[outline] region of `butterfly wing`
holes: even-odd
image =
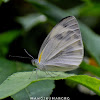
[[[70,70],[76,68],[81,62],[83,58],[83,45],[80,31],[76,18],[74,16],[71,16],[67,17],[60,21],[52,30],[47,37],[43,43],[38,56],[38,61],[39,63],[43,63],[46,67],[46,70],[58,71],[65,70],[63,71],[68,70]]]

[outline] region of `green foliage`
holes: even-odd
[[[0,84],[9,76],[15,72],[16,72],[16,64],[9,61],[5,59],[0,59],[0,76],[3,76],[1,77],[0,78]],[[15,66],[15,67],[14,68],[14,66]]]
[[[87,87],[95,92],[99,95],[100,95],[100,89],[99,91],[100,85],[100,80],[97,79],[86,75],[82,75],[66,74],[61,72],[57,72],[53,73],[56,75],[51,77],[49,76],[51,75],[46,75],[46,73],[41,71],[37,71],[38,74],[37,75],[39,76],[36,76],[36,74],[35,70],[32,74],[32,72],[19,72],[12,75],[5,80],[0,86],[0,99],[4,98],[8,96],[10,96],[18,92],[26,87],[32,83],[43,80],[53,80],[66,79],[74,81],[79,83]],[[40,91],[41,89],[45,89],[45,85],[46,85],[48,89],[49,87],[48,85],[51,83],[47,84],[45,81],[44,86],[43,88],[39,86],[40,87]],[[38,93],[34,94],[34,96],[38,96],[39,95],[40,97],[40,94],[36,94]],[[33,89],[39,87],[37,86],[35,87],[34,85]],[[48,95],[48,93],[44,95],[43,93],[44,96]],[[55,86],[52,86],[52,90],[54,87]],[[32,84],[35,85],[39,85],[37,84]],[[48,92],[50,91],[48,90],[47,90]],[[38,77],[38,79],[36,78],[37,77]],[[41,94],[41,90],[40,92]],[[51,86],[50,87],[51,89]]]
[[[31,84],[27,87],[16,94],[11,96],[15,99],[13,100],[30,100],[30,98],[35,97],[49,97],[53,90],[55,86],[54,81],[52,80],[46,80],[42,81],[39,81]]]
[[[90,72],[99,77],[100,77],[100,68],[95,66],[90,65],[85,62],[82,62],[80,66],[81,67],[85,70],[89,71]]]
[[[3,76],[1,77],[0,78],[0,84],[9,76],[14,73],[18,71],[25,71],[32,70],[34,67],[28,64],[21,63],[19,62],[15,62],[4,59],[0,58],[0,76]]]
[[[80,22],[80,27],[82,32],[82,36],[83,38],[84,44],[86,48],[89,52],[91,55],[92,56],[95,58],[99,65],[100,65],[100,45],[99,44],[100,40],[100,36],[99,36],[88,27],[84,24]],[[91,46],[91,44],[92,44],[92,45]]]

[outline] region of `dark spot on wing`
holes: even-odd
[[[80,34],[80,30],[79,29],[76,29],[73,31],[77,33]]]
[[[66,27],[68,26],[68,23],[64,23],[63,26]]]
[[[72,38],[70,37],[69,37],[64,40],[67,41],[68,41]]]
[[[79,55],[83,55],[83,51],[82,50],[78,50],[76,53],[76,51],[72,51],[66,52],[66,56]]]
[[[68,16],[64,18],[59,21],[59,23],[64,20],[70,18],[74,17],[72,16]]]
[[[74,34],[74,38],[77,39],[81,38],[80,37],[80,35],[78,34]]]
[[[64,28],[65,27],[70,26],[70,25],[75,23],[75,19],[69,19],[71,20],[66,21],[62,24]]]
[[[63,38],[67,41],[71,39],[71,36],[69,36],[75,32],[71,31],[68,31],[67,33],[66,31],[66,36]]]
[[[67,31],[66,35],[67,34],[66,36],[70,36],[68,35],[75,33],[72,31]]]
[[[59,21],[57,25],[62,22],[66,20],[67,21],[75,17],[73,16],[68,16],[64,18]]]
[[[69,51],[71,52],[66,52],[66,56],[69,56],[73,55],[74,51]]]
[[[55,38],[59,40],[63,39],[63,38],[62,34],[58,34],[54,36],[56,37]]]
[[[72,50],[74,48],[72,46],[68,46],[66,49],[67,52]]]
[[[63,52],[65,54],[72,53],[73,51],[73,47],[72,46],[68,46]]]
[[[78,28],[78,24],[74,24],[70,26],[69,27],[69,28],[74,29]]]

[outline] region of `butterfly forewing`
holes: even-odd
[[[83,58],[83,45],[80,31],[78,25],[77,21],[74,16],[70,16],[70,17],[65,18],[56,25],[49,34],[43,43],[39,53],[38,57],[39,61],[40,59],[39,63],[41,62],[45,65],[49,66],[54,66],[58,67],[57,66],[65,67],[67,68],[64,68],[64,70],[67,69],[65,70],[69,69],[67,67],[69,66],[71,67],[78,66],[81,62]],[[41,55],[41,60],[40,58],[39,60],[40,57]],[[51,67],[52,70],[53,67]],[[41,54],[42,51],[42,56]]]
[[[53,28],[44,41],[40,49],[38,57],[38,59],[40,55],[47,43],[50,42],[50,41],[54,35],[56,38],[56,35],[60,32],[61,33],[65,31],[67,29],[62,27],[64,26],[61,26],[64,24],[65,26],[64,21],[65,19],[66,21],[66,23],[72,20],[73,19],[75,18],[72,16],[71,17],[67,17],[63,19]]]

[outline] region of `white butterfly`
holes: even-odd
[[[65,18],[60,21],[52,30],[46,38],[43,43],[39,52],[38,59],[34,59],[32,60],[32,64],[37,66],[38,69],[48,71],[67,71],[75,69],[79,66],[82,61],[84,52],[83,47],[83,45],[80,31],[77,20],[76,19],[74,16],[69,16]]]

